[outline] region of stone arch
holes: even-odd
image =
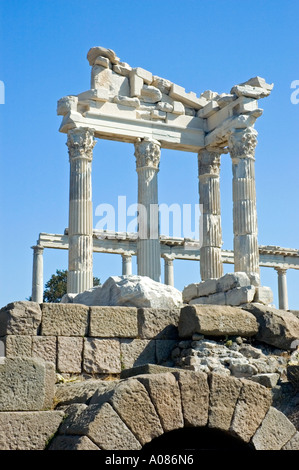
[[[223,432],[251,445],[254,449],[279,450],[299,447],[299,434],[294,426],[284,414],[271,406],[271,394],[270,390],[252,381],[222,375],[215,373],[208,374],[184,370],[174,369],[173,371],[157,374],[145,374],[118,381],[107,383],[105,392],[101,386],[91,399],[89,406],[82,405],[73,407],[51,444],[50,449],[70,449],[137,450],[165,433],[184,428],[208,428]]]

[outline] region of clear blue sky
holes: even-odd
[[[90,68],[85,57],[89,48],[98,45],[113,49],[121,59],[134,67],[140,66],[199,94],[208,88],[218,92],[229,92],[232,86],[259,74],[275,86],[271,96],[259,102],[265,113],[257,121],[256,128],[260,134],[256,155],[256,179],[260,244],[272,244],[299,249],[298,232],[299,106],[291,103],[291,81],[299,80],[298,33],[299,2],[295,0],[252,0],[248,2],[233,0],[163,0],[22,0],[0,0],[1,29],[0,34],[1,47],[0,78],[5,84],[5,105],[0,105],[1,145],[0,173],[1,177],[0,193],[0,307],[11,301],[24,299],[31,294],[32,252],[30,248],[36,241],[40,232],[62,233],[68,222],[68,201],[69,167],[65,135],[57,132],[62,118],[56,115],[56,102],[63,96],[82,92],[90,88]],[[137,178],[132,145],[99,140],[94,151],[93,174],[93,193],[94,209],[102,202],[116,204],[118,195],[126,195],[129,205],[137,200]],[[197,159],[195,154],[163,150],[159,176],[159,201],[165,203],[198,203]],[[233,240],[232,227],[231,164],[229,155],[223,155],[221,179],[224,248],[231,249]],[[121,257],[110,255],[94,255],[95,274],[104,282],[109,276],[121,273]],[[199,280],[199,263],[175,261],[175,286],[180,289],[189,283]],[[44,259],[45,282],[57,268],[67,268],[67,252],[46,249]],[[299,309],[299,272],[289,270],[288,279],[290,308]],[[262,283],[273,288],[277,305],[277,278],[273,269],[262,269]]]

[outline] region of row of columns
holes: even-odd
[[[43,257],[44,247],[40,245],[32,246],[33,252],[33,264],[32,287],[32,301],[40,303],[44,302],[43,301],[44,284],[43,273]],[[170,255],[165,254],[161,256],[164,258],[164,283],[167,285],[174,286],[174,274],[173,265],[174,255],[168,254]],[[122,253],[122,275],[132,275],[132,260],[133,252],[128,252]]]
[[[255,148],[257,143],[257,133],[252,127],[231,132],[228,139],[228,149],[231,155],[233,171],[233,215],[234,249],[235,271],[246,272],[251,279],[252,284],[259,285],[259,256],[257,234],[257,223],[254,157]],[[200,202],[203,211],[202,244],[200,251],[200,267],[202,280],[221,277],[223,273],[223,268],[221,256],[222,237],[221,224],[220,193],[220,157],[221,149],[202,149],[198,155],[198,169]]]
[[[67,142],[70,165],[69,236],[69,260],[67,289],[68,293],[79,293],[91,288],[93,284],[93,249],[92,196],[91,173],[93,150],[95,143],[93,129],[77,128],[69,130]],[[257,236],[257,225],[254,156],[258,133],[252,128],[232,130],[228,137],[228,149],[231,155],[233,171],[233,219],[235,271],[245,272],[250,276],[252,284],[259,285],[259,256]],[[156,281],[161,280],[160,263],[158,185],[157,181],[161,152],[160,142],[153,139],[138,139],[135,145],[136,169],[138,176],[138,210],[137,269],[138,275],[147,276]],[[222,239],[220,199],[220,157],[223,150],[205,148],[198,153],[199,198],[203,209],[202,218],[202,245],[200,251],[200,261],[201,279],[219,278],[224,274],[221,256]],[[165,259],[165,277],[167,283],[173,284],[173,264],[171,259]],[[123,273],[131,272],[130,261],[124,257],[123,266]],[[36,289],[40,289],[35,281]]]
[[[32,290],[32,300],[39,303],[43,303],[43,292],[44,288],[43,275],[43,254],[44,248],[40,245],[36,245],[32,247],[33,251],[33,267]],[[279,309],[288,310],[288,301],[287,282],[286,275],[287,269],[279,268],[275,268],[278,275],[278,287]],[[171,254],[163,254],[164,262],[164,283],[167,285],[174,286],[174,268],[173,263],[175,256]],[[133,252],[126,252],[122,254],[122,275],[132,275],[132,260]]]

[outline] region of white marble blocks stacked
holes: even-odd
[[[226,305],[237,306],[253,302],[258,302],[266,305],[273,303],[273,294],[270,288],[257,286],[252,285],[249,276],[243,272],[237,272],[235,273],[229,273],[217,279],[209,279],[200,283],[191,284],[185,287],[183,291],[183,302],[191,304],[205,304]]]

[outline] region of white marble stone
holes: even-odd
[[[112,276],[101,286],[93,288],[76,296],[71,299],[72,303],[81,304],[92,306],[127,306],[151,308],[172,308],[179,307],[183,305],[181,292],[171,286],[164,285],[145,276],[127,275],[129,276]],[[68,299],[64,297],[65,303]]]

